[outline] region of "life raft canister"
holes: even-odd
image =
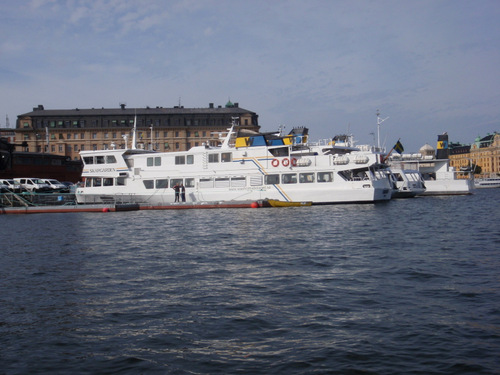
[[[271,163],[273,167],[275,167],[279,166],[279,160],[277,159],[273,159]]]
[[[282,165],[285,167],[287,167],[289,165],[290,161],[288,158],[284,158],[282,161]]]

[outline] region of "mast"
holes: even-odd
[[[377,120],[377,147],[380,152],[380,126],[383,122],[389,118],[389,117],[384,118],[386,119],[382,119],[381,120],[379,111],[377,108],[377,114],[376,112]]]
[[[135,150],[136,148],[136,134],[137,126],[136,128],[137,121],[137,117],[135,113],[134,122],[133,133],[132,138],[132,142],[131,149]]]

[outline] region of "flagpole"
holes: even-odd
[[[399,141],[400,143],[400,137],[394,146],[392,148],[383,160],[382,162],[385,163],[386,161],[389,157],[392,152],[395,148],[395,147],[398,143]]]

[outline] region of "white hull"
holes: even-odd
[[[160,153],[137,150],[109,150],[80,152],[85,165],[82,176],[86,182],[75,191],[78,203],[99,203],[103,202],[140,203],[155,205],[172,204],[175,200],[174,184],[183,183],[186,189],[185,202],[239,201],[270,199],[288,202],[310,201],[315,204],[352,203],[366,203],[389,200],[392,196],[388,179],[377,171],[384,167],[379,164],[379,155],[370,152],[350,151],[349,157],[323,153],[305,144],[295,145],[240,147],[229,146],[227,141],[220,147],[195,147],[188,151]]]
[[[471,194],[472,188],[472,182],[468,179],[459,179],[455,180],[429,180],[425,181],[426,191],[421,195],[464,195]]]
[[[483,189],[484,188],[500,188],[500,178],[486,178],[482,179],[477,179],[474,184],[475,188]]]

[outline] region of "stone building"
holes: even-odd
[[[137,147],[162,151],[182,151],[205,143],[217,144],[220,133],[226,132],[234,119],[241,128],[259,131],[258,115],[254,112],[239,107],[238,103],[229,102],[224,106],[215,106],[211,102],[207,108],[185,108],[181,106],[166,108],[160,107],[128,108],[122,103],[119,108],[102,108],[58,110],[45,109],[43,105],[33,108],[32,112],[19,115],[16,122],[16,142],[24,144],[23,151],[44,152],[66,156],[74,160],[79,158],[79,152],[85,150],[107,149],[112,147],[125,148],[127,142],[130,147],[135,117],[137,121]]]
[[[481,170],[480,174],[476,174],[476,177],[488,176],[500,176],[500,134],[495,132],[484,137],[477,137],[475,141],[472,145],[468,145],[452,144],[450,148],[450,165],[456,168],[457,170],[464,169],[473,165],[479,166]]]

